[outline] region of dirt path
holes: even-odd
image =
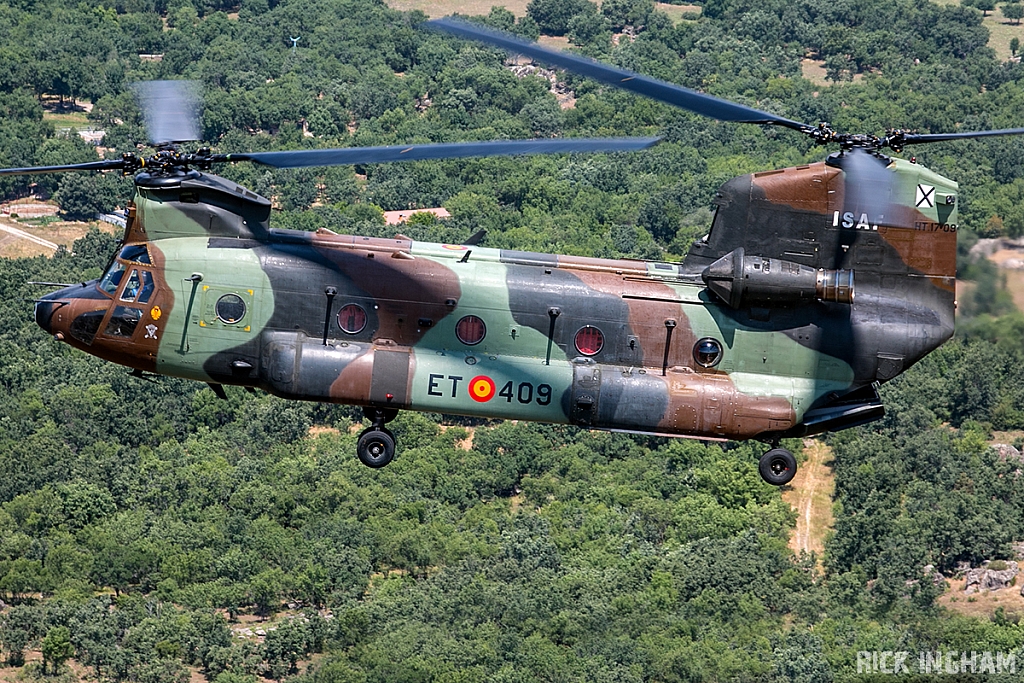
[[[57,244],[39,237],[15,227],[9,223],[5,222],[0,222],[0,230],[20,238],[28,240],[46,248],[54,251],[58,248]]]
[[[49,222],[44,225],[36,225],[17,221],[5,216],[0,216],[0,258],[15,258],[53,255],[61,244],[70,249],[75,241],[86,235],[94,226],[103,232],[117,236],[123,233],[123,228],[104,221],[94,222],[62,221]]]
[[[799,468],[796,476],[788,489],[783,494],[784,501],[790,504],[798,513],[796,528],[790,539],[789,546],[796,554],[802,550],[816,553],[820,558],[824,548],[824,540],[833,523],[832,508],[832,498],[834,483],[831,467],[826,465],[832,458],[831,449],[821,442],[813,439],[808,439],[804,441],[806,460]]]

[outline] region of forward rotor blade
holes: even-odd
[[[124,168],[124,159],[111,159],[107,160],[66,165],[37,167],[16,168],[0,169],[0,176],[13,175],[42,174],[70,171],[91,171],[120,170]]]
[[[195,81],[175,80],[177,81],[150,81],[137,83],[132,86],[143,114],[150,142],[157,146],[195,140],[199,138],[200,85]]]
[[[904,134],[902,137],[902,144],[916,144],[985,137],[1008,135],[1024,134],[1024,128],[1015,128],[1013,129],[1007,129],[939,134]]]
[[[215,161],[249,161],[278,168],[292,168],[438,159],[586,152],[613,152],[642,150],[656,144],[661,138],[563,138],[527,140],[427,144],[421,145],[365,147],[249,153],[218,155]]]
[[[814,127],[769,113],[605,64],[580,56],[548,49],[471,23],[449,18],[426,21],[423,25],[463,38],[476,40],[553,65],[566,69],[609,85],[636,93],[705,116],[722,121],[778,125],[803,132],[810,132]]]

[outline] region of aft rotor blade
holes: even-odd
[[[120,170],[124,168],[124,159],[112,159],[106,160],[67,165],[34,167],[0,169],[0,176],[13,175],[42,174],[70,171],[93,171]]]
[[[1015,128],[1011,129],[1002,129],[996,130],[938,134],[902,134],[902,144],[916,144],[947,141],[961,139],[968,139],[995,136],[1024,134],[1024,128]]]
[[[656,144],[661,138],[650,137],[646,138],[563,138],[527,140],[427,144],[419,145],[364,147],[292,151],[264,152],[218,155],[215,161],[249,161],[278,168],[292,168],[438,159],[588,152],[614,152],[642,150]]]
[[[605,64],[580,56],[548,49],[506,34],[487,29],[471,23],[450,18],[426,21],[423,25],[463,38],[477,40],[542,62],[560,67],[606,84],[642,95],[705,116],[722,121],[777,125],[804,132],[812,131],[814,127],[740,104],[701,93],[676,85]]]
[[[173,81],[150,81],[137,83],[132,86],[143,114],[150,142],[156,146],[200,139],[199,138],[200,87],[197,81],[177,80]]]
[[[845,209],[858,217],[866,213],[870,222],[891,225],[896,216],[892,200],[893,172],[888,169],[889,160],[874,155],[860,147],[855,147],[843,153],[841,168],[845,173]]]

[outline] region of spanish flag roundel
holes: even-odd
[[[469,394],[476,402],[487,402],[495,395],[496,389],[494,381],[487,376],[479,375],[470,380],[469,387]]]

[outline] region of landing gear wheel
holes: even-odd
[[[386,428],[370,427],[362,432],[357,444],[357,455],[363,464],[372,468],[380,468],[386,466],[394,459],[396,444],[394,435]]]
[[[797,464],[794,455],[788,450],[777,447],[767,451],[759,460],[759,473],[764,481],[775,486],[781,486],[789,483],[795,475],[797,470]]]

